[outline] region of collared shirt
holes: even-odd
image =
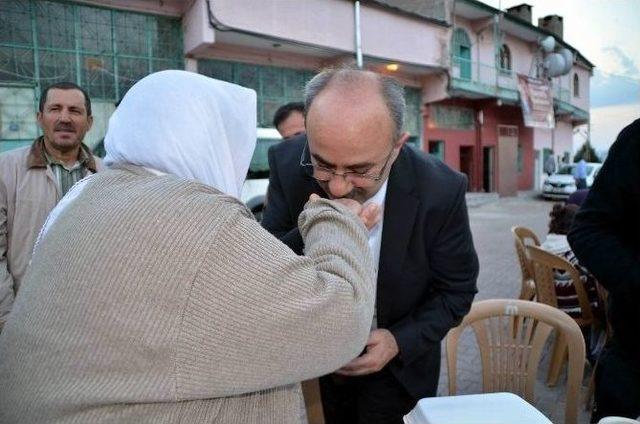
[[[575,178],[582,179],[586,179],[587,175],[587,166],[585,161],[583,160],[582,160],[577,163],[575,170]]]
[[[60,192],[60,197],[63,197],[69,190],[72,186],[86,176],[86,170],[90,155],[82,148],[80,148],[78,160],[74,164],[70,166],[54,158],[43,148],[43,152],[48,165],[50,166],[56,179],[56,183]]]
[[[370,204],[378,204],[381,209],[381,220],[373,227],[369,231],[368,243],[373,257],[373,262],[375,265],[375,277],[377,282],[377,280],[381,245],[383,226],[384,209],[388,180],[388,178],[375,195],[363,203],[363,207],[364,207]],[[371,328],[372,330],[377,328],[377,306],[374,310],[374,314]]]

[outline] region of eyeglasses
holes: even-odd
[[[386,168],[393,153],[395,147],[393,147],[387,156],[383,165],[380,171],[377,175],[352,171],[338,172],[332,169],[311,163],[311,158],[307,158],[308,144],[305,142],[300,160],[300,164],[310,176],[317,180],[317,181],[324,182],[330,181],[334,176],[342,176],[346,181],[357,184],[364,184],[369,183],[372,181],[380,181],[382,178]]]

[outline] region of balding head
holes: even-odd
[[[317,96],[326,91],[333,90],[345,96],[357,95],[363,92],[373,90],[377,92],[380,99],[386,107],[388,116],[393,125],[395,140],[401,135],[403,124],[405,106],[404,89],[395,79],[369,71],[347,68],[331,68],[321,72],[308,82],[305,88],[305,108],[308,112]]]

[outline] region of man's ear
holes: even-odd
[[[408,132],[403,132],[398,139],[394,144],[394,146],[396,149],[400,149],[407,141],[409,139],[410,135]]]
[[[90,115],[87,120],[88,121],[88,125],[87,132],[91,129],[93,122],[93,117],[94,116]]]
[[[40,127],[41,128],[43,128],[42,120],[43,114],[42,112],[38,111],[36,115],[36,119],[38,124]]]

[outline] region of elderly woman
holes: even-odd
[[[254,91],[187,72],[165,71],[148,76],[132,87],[110,120],[106,141],[108,170],[79,182],[51,214],[41,233],[21,291],[0,339],[0,423],[74,422],[189,423],[290,423],[299,420],[300,396],[299,381],[331,372],[355,357],[364,347],[372,318],[375,286],[365,227],[353,211],[334,201],[310,199],[298,223],[306,246],[306,257],[299,257],[261,228],[238,198],[255,144],[256,100]]]

